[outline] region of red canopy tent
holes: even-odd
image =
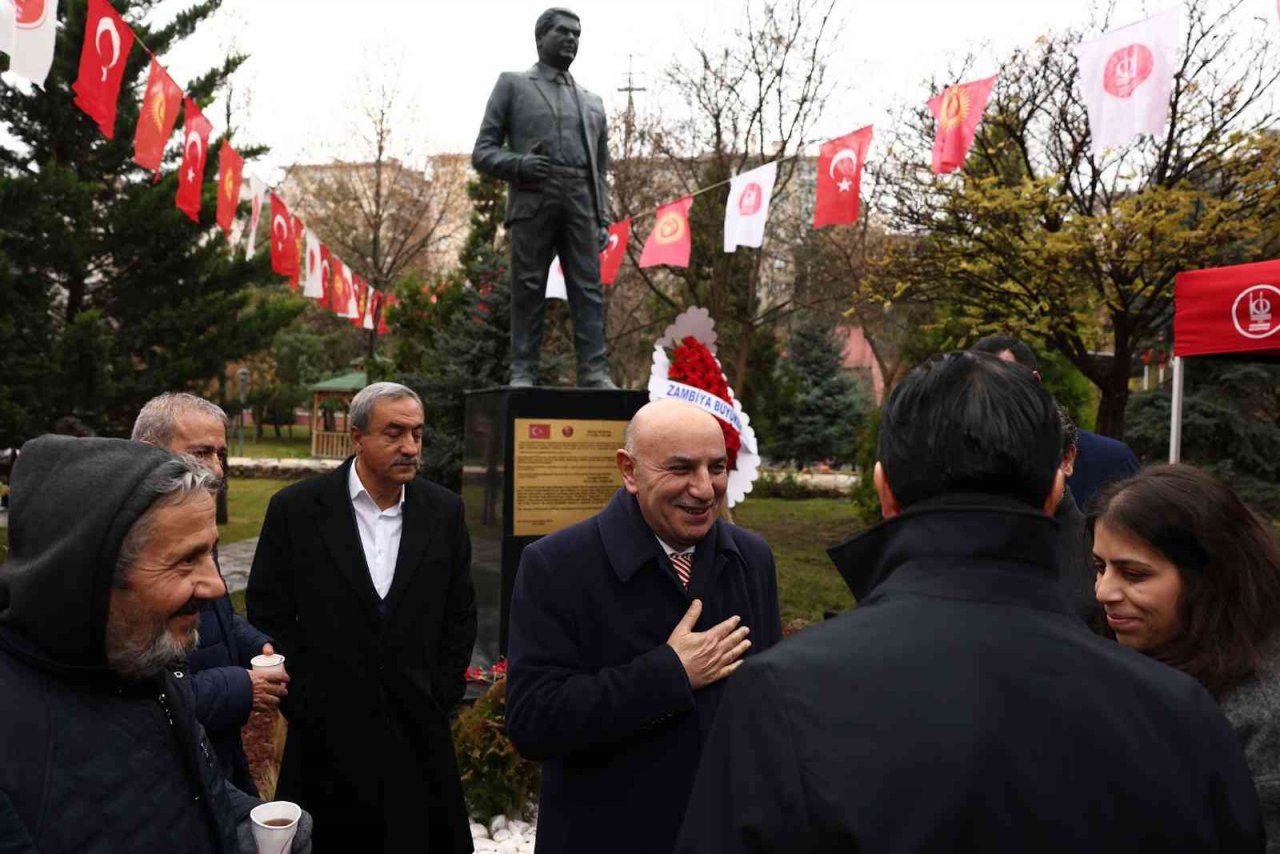
[[[1174,352],[1170,445],[1170,462],[1180,461],[1181,431],[1184,390],[1184,358],[1193,356],[1252,355],[1265,358],[1280,358],[1280,260],[1178,273],[1175,284]]]

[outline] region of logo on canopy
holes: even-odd
[[[1280,288],[1270,284],[1256,284],[1247,288],[1237,296],[1232,309],[1232,317],[1236,330],[1244,337],[1256,340],[1266,338],[1280,330]]]

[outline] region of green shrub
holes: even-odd
[[[529,807],[536,801],[540,778],[539,766],[522,758],[507,737],[505,718],[505,679],[499,679],[473,706],[461,712],[453,724],[453,736],[460,777],[471,818],[487,823],[494,815],[525,816]]]

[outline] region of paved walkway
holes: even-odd
[[[229,592],[233,593],[243,590],[246,586],[257,544],[259,538],[256,537],[219,546],[218,553],[221,570]]]

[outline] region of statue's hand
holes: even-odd
[[[526,154],[520,160],[520,176],[527,179],[542,180],[549,175],[552,163],[549,157],[537,154]]]

